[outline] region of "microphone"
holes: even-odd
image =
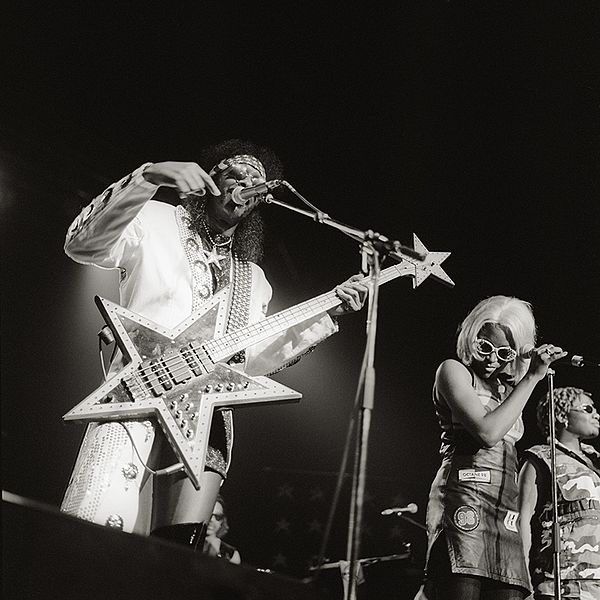
[[[233,202],[238,205],[245,205],[249,199],[259,195],[263,195],[275,188],[281,185],[281,180],[274,180],[248,187],[236,186],[231,193]]]
[[[416,513],[419,507],[415,503],[411,503],[404,507],[395,507],[386,509],[381,512],[381,515],[387,516],[390,515],[399,515],[403,513]]]
[[[568,352],[566,356],[551,363],[552,366],[562,366],[585,367],[583,366],[599,367],[600,363],[594,360],[586,359],[583,356]],[[535,352],[536,348],[532,348],[529,344],[521,354],[521,357],[526,358],[531,358]]]

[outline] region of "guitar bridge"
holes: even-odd
[[[197,344],[192,343],[178,350],[169,350],[156,359],[140,364],[136,373],[147,389],[151,391],[154,396],[158,397],[178,386],[209,371],[208,365],[206,365],[207,359],[202,350]]]
[[[146,390],[141,380],[134,373],[129,376],[123,378],[121,381],[123,387],[128,396],[128,398],[122,401],[134,402],[143,400],[146,398],[147,394]]]

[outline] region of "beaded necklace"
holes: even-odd
[[[212,237],[207,224],[206,220],[206,216],[204,215],[201,222],[202,227],[205,234],[208,240],[213,247],[214,248],[223,248],[231,245],[233,240],[233,236],[229,237],[218,234],[216,235],[216,239]]]

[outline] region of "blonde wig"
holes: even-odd
[[[505,333],[512,347],[517,351],[518,355],[507,367],[506,371],[516,384],[523,377],[529,365],[530,360],[522,355],[535,346],[536,336],[536,326],[531,305],[527,302],[514,297],[496,295],[485,299],[479,302],[467,316],[459,327],[456,350],[459,358],[466,365],[470,365],[476,356],[474,344],[482,327],[486,324],[494,324],[499,326]]]

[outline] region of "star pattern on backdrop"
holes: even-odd
[[[362,528],[362,533],[364,537],[370,537],[373,535],[373,531],[371,526],[367,523],[363,521]]]
[[[323,526],[321,522],[316,519],[309,523],[309,532],[315,532],[319,533],[323,531]]]
[[[284,532],[290,533],[290,523],[287,519],[283,518],[280,519],[280,520],[276,522],[276,532],[281,532],[286,531]]]
[[[286,497],[292,499],[293,497],[293,487],[287,483],[282,485],[278,488],[277,495],[277,497],[281,498],[282,497]]]
[[[303,578],[310,575],[311,567],[315,566],[327,526],[331,527],[327,543],[325,563],[330,563],[346,559],[349,524],[348,507],[343,503],[337,507],[331,525],[328,520],[335,488],[335,478],[318,473],[312,474],[290,472],[278,476],[269,469],[265,473],[264,489],[273,491],[265,495],[271,500],[258,504],[257,509],[263,517],[258,521],[268,523],[265,535],[261,542],[264,553],[253,559],[255,564],[260,564],[279,573]],[[381,509],[391,506],[404,506],[407,502],[404,483],[392,478],[370,479],[364,491],[364,510],[361,531],[363,557],[396,554],[410,533],[399,519],[381,516]],[[343,488],[342,497],[346,500],[350,494],[350,489]]]
[[[309,498],[311,502],[324,499],[323,498],[323,490],[319,488],[315,488],[310,491],[310,498]]]
[[[390,538],[397,538],[402,539],[405,535],[405,529],[398,525],[396,525],[390,529]]]
[[[273,557],[272,565],[275,567],[279,566],[282,567],[286,567],[287,565],[287,558],[283,554],[279,553]]]

